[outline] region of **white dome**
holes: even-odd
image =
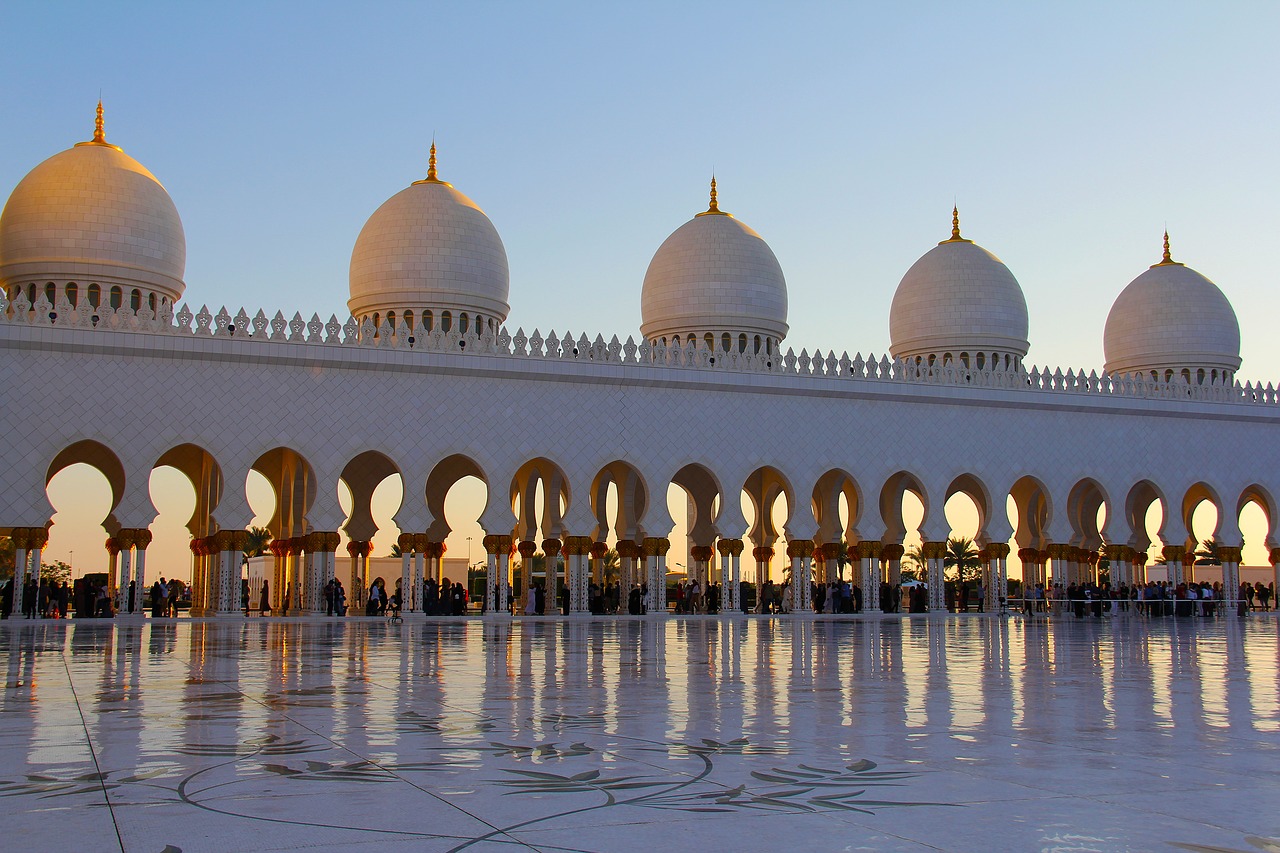
[[[509,312],[509,275],[507,257],[500,236],[487,216],[471,199],[435,177],[433,145],[432,166],[426,180],[416,182],[382,204],[365,224],[354,246],[350,266],[350,310],[357,319],[377,312],[432,311],[471,312],[501,324]]]
[[[944,241],[921,257],[904,275],[895,293],[890,310],[890,354],[897,358],[953,356],[956,360],[966,353],[977,367],[977,355],[1008,357],[1017,365],[1028,352],[1028,313],[1023,293],[1015,277],[997,256],[959,236],[958,213],[951,240]]]
[[[712,334],[719,346],[723,334],[729,334],[734,346],[739,346],[738,335],[762,336],[775,346],[788,332],[786,283],[781,267],[767,243],[754,230],[717,208],[713,181],[711,209],[681,226],[664,241],[649,264],[642,287],[642,336],[653,341],[664,337]]]
[[[0,217],[0,283],[7,287],[54,282],[59,291],[69,283],[76,283],[81,294],[93,283],[106,290],[115,285],[157,294],[174,302],[184,293],[185,236],[178,212],[166,190],[144,166],[101,138],[101,119],[94,141],[79,144],[44,161],[25,176],[12,193]]]
[[[1141,273],[1118,296],[1109,313],[1104,330],[1105,371],[1114,374],[1156,371],[1225,372],[1229,378],[1241,365],[1239,325],[1229,300],[1212,281],[1194,270],[1169,260],[1166,242],[1166,260]]]

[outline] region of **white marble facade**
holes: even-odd
[[[1231,582],[1240,558],[1239,511],[1254,501],[1269,519],[1265,545],[1273,548],[1280,473],[1280,408],[1274,388],[1236,382],[1239,340],[1229,303],[1217,312],[1218,344],[1181,348],[1169,328],[1157,360],[1126,354],[1125,373],[1027,370],[1027,309],[1015,277],[993,256],[954,233],[903,277],[891,324],[894,359],[777,348],[788,327],[785,280],[763,238],[717,209],[716,201],[662,244],[644,281],[643,338],[509,331],[506,257],[496,230],[475,203],[437,178],[433,147],[430,172],[374,213],[352,256],[350,303],[358,318],[174,309],[184,290],[181,265],[148,245],[183,246],[181,227],[159,182],[104,140],[101,111],[94,140],[56,155],[25,178],[0,219],[0,349],[7,374],[0,420],[7,446],[0,472],[0,530],[16,535],[21,555],[36,565],[51,513],[44,486],[61,468],[83,461],[100,469],[113,487],[113,507],[105,525],[118,545],[118,580],[145,580],[145,551],[154,517],[147,479],[156,465],[172,465],[191,477],[199,502],[192,523],[198,612],[238,612],[235,575],[251,513],[242,486],[251,468],[278,484],[276,591],[296,589],[285,610],[316,610],[318,589],[348,558],[335,553],[340,528],[358,545],[374,534],[367,503],[381,479],[399,473],[407,495],[397,516],[406,589],[438,569],[448,487],[469,474],[484,480],[490,497],[481,517],[493,596],[508,597],[511,559],[526,545],[564,554],[576,611],[597,545],[616,538],[627,578],[650,582],[651,607],[661,609],[671,520],[664,495],[673,482],[689,493],[696,572],[729,584],[765,549],[784,549],[794,579],[822,579],[824,559],[839,544],[847,546],[863,585],[895,579],[906,530],[901,509],[904,491],[920,497],[934,606],[940,606],[946,499],[963,491],[979,509],[988,596],[1002,593],[1012,538],[1031,582],[1087,576],[1086,552],[1107,547],[1115,581],[1140,580],[1147,547],[1146,510],[1157,499],[1166,510],[1160,537],[1176,574],[1193,535],[1190,515],[1205,500],[1218,507],[1224,578]],[[155,234],[139,233],[123,280],[120,259],[88,240],[67,248],[59,216],[86,234],[117,213],[148,229],[138,200],[156,196]],[[57,191],[82,166],[118,183],[122,169],[149,187],[86,205]],[[1170,259],[1138,278],[1180,281],[1189,303],[1218,305],[1215,284]],[[782,495],[791,511],[782,530],[773,530],[769,510]],[[350,486],[357,507],[349,520],[338,505],[338,480]],[[41,272],[31,260],[58,247],[70,252]],[[1112,313],[1118,328],[1135,323],[1127,296]],[[744,490],[758,509],[750,530],[736,497]],[[565,503],[533,512],[537,486]],[[610,482],[618,488],[619,511],[611,518],[602,495]],[[266,389],[261,404],[244,411],[245,388]],[[1018,507],[1018,530],[1005,517],[1010,494]],[[807,609],[807,584],[797,583],[796,609]],[[953,329],[937,311],[956,306]]]

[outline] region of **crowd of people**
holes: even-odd
[[[1164,581],[1150,581],[1144,584],[1110,586],[1089,581],[1082,583],[1044,585],[1037,584],[1024,590],[1024,611],[1036,613],[1069,613],[1078,618],[1112,615],[1131,610],[1143,616],[1213,617],[1223,614],[1229,603],[1220,582],[1186,582],[1174,585]],[[1274,585],[1243,582],[1230,605],[1239,616],[1255,610],[1270,611],[1275,594]]]

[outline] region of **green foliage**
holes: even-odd
[[[962,583],[968,580],[977,580],[982,566],[981,555],[972,540],[964,537],[952,537],[948,539],[946,553],[944,557],[944,567],[955,570],[955,579],[957,583]]]
[[[70,565],[61,561],[55,561],[51,563],[42,563],[41,568],[41,580],[57,581],[60,583],[69,583],[71,579],[71,575],[72,569]]]
[[[245,557],[258,557],[266,553],[273,537],[269,529],[262,527],[252,527],[247,531],[248,538],[244,552]]]

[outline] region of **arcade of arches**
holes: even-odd
[[[722,613],[741,611],[741,582],[772,582],[791,587],[790,611],[812,612],[811,585],[845,577],[864,590],[900,583],[907,542],[917,541],[928,581],[930,610],[944,608],[944,558],[952,526],[942,508],[957,497],[968,500],[977,519],[972,538],[980,553],[982,586],[989,610],[1007,593],[1010,560],[1020,564],[1024,584],[1072,583],[1098,579],[1100,559],[1108,560],[1111,583],[1145,583],[1154,553],[1162,563],[1160,576],[1175,584],[1195,577],[1200,542],[1213,542],[1225,590],[1238,588],[1242,544],[1239,519],[1250,510],[1263,517],[1271,566],[1280,564],[1280,548],[1272,547],[1274,501],[1259,485],[1226,497],[1204,482],[1171,497],[1150,480],[1137,482],[1118,498],[1088,477],[1059,492],[1028,476],[999,492],[975,474],[958,475],[945,489],[931,492],[917,475],[903,470],[880,484],[862,483],[845,470],[828,470],[811,484],[799,483],[773,467],[758,468],[739,487],[740,501],[726,501],[721,478],[704,465],[690,464],[652,486],[642,470],[621,459],[604,466],[589,482],[575,482],[550,458],[530,459],[506,483],[506,503],[477,462],[457,454],[437,462],[416,489],[406,480],[405,496],[419,495],[430,521],[416,530],[402,526],[397,541],[405,612],[421,613],[424,580],[441,581],[448,535],[446,495],[466,477],[481,482],[490,495],[482,518],[484,613],[520,613],[531,575],[516,570],[539,554],[562,575],[569,613],[587,613],[589,585],[605,578],[605,560],[616,557],[615,576],[622,590],[644,587],[647,612],[667,612],[667,576],[674,567],[706,587],[720,585]],[[389,477],[405,477],[394,460],[376,450],[359,453],[343,466],[338,479],[350,494],[350,509],[340,529],[318,529],[316,507],[338,484],[324,483],[306,457],[282,446],[263,454],[249,467],[271,486],[269,608],[277,614],[323,613],[323,588],[335,576],[343,576],[355,604],[364,600],[375,533],[373,493]],[[174,468],[189,481],[196,499],[189,521],[193,615],[240,614],[247,531],[226,526],[220,508],[229,492],[219,461],[197,445],[183,444],[162,453],[153,466]],[[150,583],[146,554],[154,535],[146,525],[124,526],[116,515],[135,496],[121,460],[111,449],[89,440],[66,446],[49,464],[46,484],[70,465],[85,464],[102,474],[110,488],[111,507],[101,524],[108,532],[103,559],[117,611],[128,610],[125,589]],[[50,528],[0,528],[13,542],[21,577],[38,580]],[[687,502],[687,565],[668,562],[675,522],[654,497],[670,490]],[[903,509],[915,503],[920,519]]]

